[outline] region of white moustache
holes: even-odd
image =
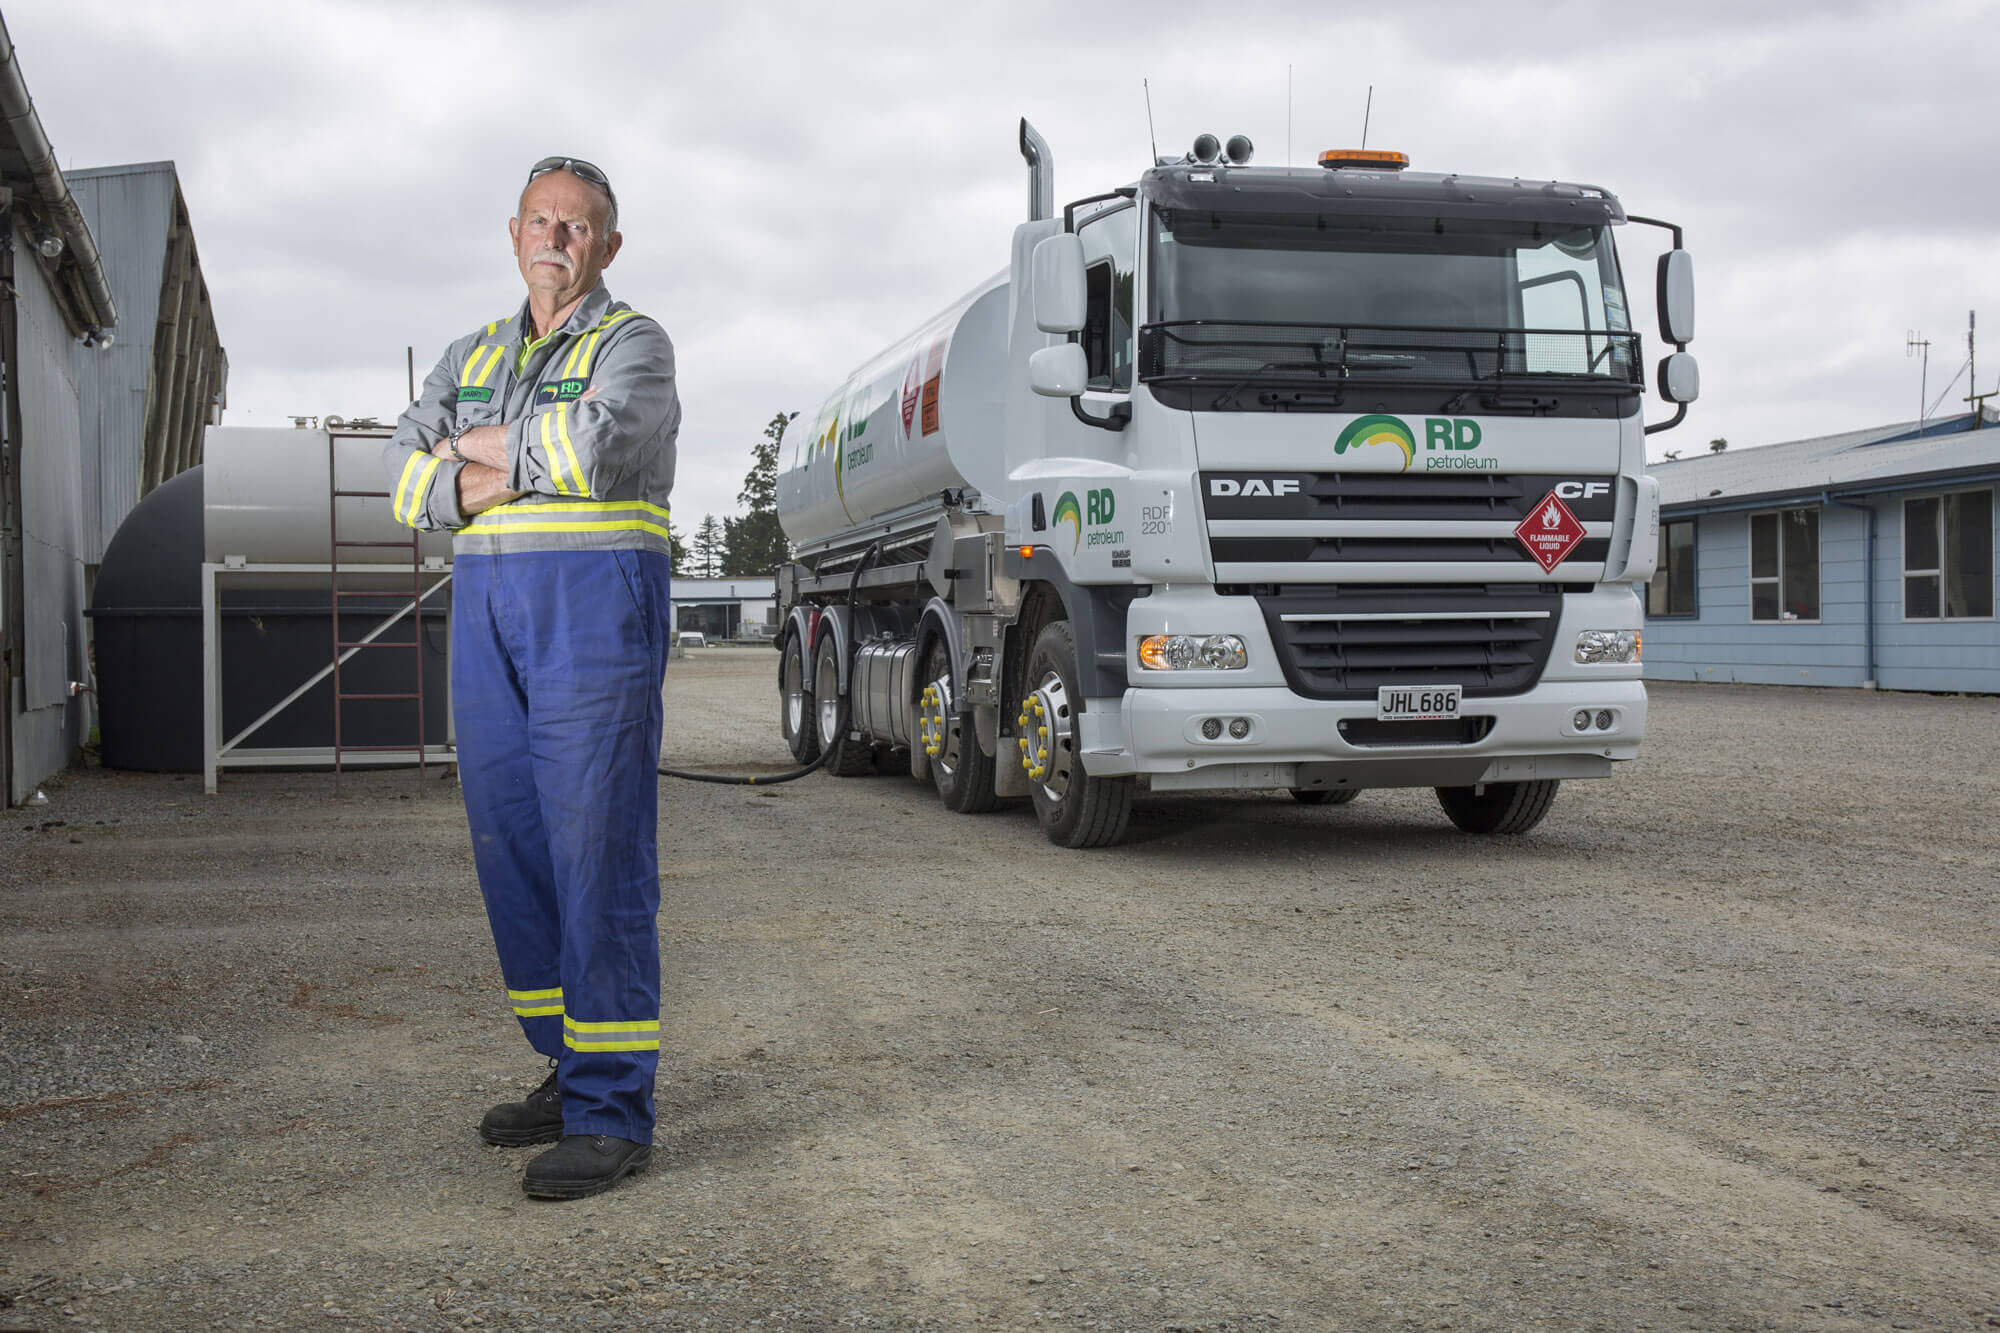
[[[557,249],[544,249],[535,253],[530,263],[552,263],[567,269],[573,269],[573,262],[564,251]]]

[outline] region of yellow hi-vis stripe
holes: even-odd
[[[491,350],[498,351],[497,345],[479,345],[474,348],[463,369],[459,383],[461,387],[469,387],[478,382],[475,377],[478,373],[483,354]]]
[[[491,353],[476,379],[472,381],[473,386],[483,386],[502,356],[504,349],[501,345],[492,345]]]
[[[525,991],[507,990],[515,1014],[524,1017],[560,1015],[564,1012],[562,993],[560,987],[541,990]]]
[[[412,524],[412,519],[405,513],[405,499],[413,476],[428,455],[420,452],[413,452],[409,457],[403,470],[392,503],[392,512],[398,521],[407,524]]]
[[[413,485],[408,507],[407,523],[413,527],[419,526],[419,516],[427,505],[428,493],[435,475],[443,462],[442,458],[432,456]]]
[[[575,373],[580,376],[588,376],[596,345],[603,335],[603,325],[586,337],[579,339],[577,352],[578,364]]]
[[[564,1040],[566,1047],[580,1051],[638,1051],[659,1049],[659,1023],[657,1019],[651,1020],[600,1022],[583,1022],[564,1016]]]
[[[548,513],[573,513],[635,510],[667,520],[671,517],[670,510],[665,507],[634,499],[630,500],[586,500],[544,503],[510,502],[482,512],[481,520],[528,517]]]
[[[606,500],[527,504],[513,502],[482,512],[476,521],[459,530],[463,533],[566,532],[580,533],[623,530],[646,531],[664,538],[671,538],[667,525],[671,516],[668,508],[637,500]],[[628,513],[632,511],[661,519],[658,524],[636,516],[613,519],[556,521],[544,521],[539,516],[548,514],[601,513]]]
[[[560,458],[555,454],[552,436],[552,420],[556,413],[552,412],[543,412],[540,421],[540,440],[544,456],[548,459],[551,476],[558,493],[565,495],[575,494],[565,483],[562,471]]]
[[[567,409],[570,404],[566,402],[559,405],[556,411],[558,436],[576,484],[576,490],[579,495],[589,496],[589,488],[582,475],[578,458],[573,448],[567,426]]]

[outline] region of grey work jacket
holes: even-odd
[[[679,413],[672,344],[657,322],[612,299],[601,282],[583,299],[555,336],[536,349],[517,372],[520,349],[532,333],[528,305],[455,341],[426,379],[416,402],[403,414],[384,452],[396,518],[414,528],[455,531],[454,550],[461,555],[587,549],[643,549],[669,553],[668,502],[674,476]],[[431,447],[463,426],[506,425],[509,488],[524,493],[513,501],[468,517],[460,506],[456,479],[464,464],[430,456]]]

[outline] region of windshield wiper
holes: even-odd
[[[1416,368],[1417,357],[1410,353],[1373,352],[1365,351],[1348,351],[1342,364],[1345,370],[1411,370]]]
[[[1267,362],[1231,386],[1219,392],[1211,404],[1210,410],[1220,410],[1224,403],[1233,401],[1240,392],[1256,383],[1264,376],[1275,371],[1292,371],[1307,370],[1319,372],[1323,380],[1326,371],[1343,371],[1344,367],[1338,363],[1330,363],[1316,358],[1309,361],[1279,361]]]

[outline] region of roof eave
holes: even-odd
[[[1827,498],[1845,499],[1991,481],[2000,483],[2000,464],[1989,462],[1972,466],[1905,474],[1869,480],[1786,487],[1782,490],[1731,494],[1661,504],[1662,515],[1685,516],[1741,510],[1765,509]]]
[[[116,325],[116,307],[98,247],[66,183],[27,90],[11,39],[0,17],[0,116],[24,159],[42,210],[65,249],[55,265],[57,274],[71,280],[54,284],[60,289],[72,288],[79,333],[94,333]]]

